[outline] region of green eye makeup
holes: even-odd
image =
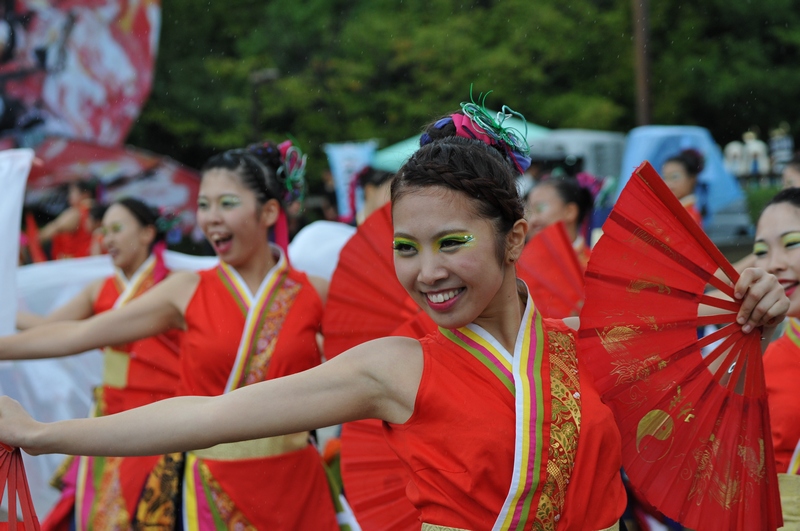
[[[436,251],[444,250],[446,249],[456,247],[460,248],[463,247],[471,247],[474,243],[475,239],[474,235],[467,233],[452,233],[444,236],[435,242],[434,249]]]
[[[782,244],[786,247],[794,246],[795,245],[800,244],[800,232],[793,232],[785,234],[781,237]]]
[[[402,238],[393,238],[393,249],[397,252],[419,251],[419,247],[418,243],[408,239]]]
[[[107,226],[101,227],[101,232],[103,236],[110,234],[116,234],[121,232],[124,228],[123,224],[119,222],[114,222]]]
[[[534,212],[538,214],[543,214],[550,210],[552,206],[547,203],[537,203],[532,206],[533,213]]]
[[[757,256],[761,256],[767,253],[768,251],[768,246],[763,242],[755,242],[753,248],[753,253]]]
[[[223,196],[220,200],[220,205],[224,207],[228,207],[228,208],[237,206],[241,204],[240,198],[235,196]]]

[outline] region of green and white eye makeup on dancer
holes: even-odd
[[[454,232],[446,235],[438,239],[434,245],[434,251],[445,251],[449,249],[454,249],[466,247],[473,247],[475,239],[474,235],[464,232]]]
[[[236,195],[230,194],[220,196],[217,200],[218,204],[224,209],[231,209],[239,206],[242,202],[241,198]],[[210,208],[210,201],[206,198],[200,197],[202,198],[198,198],[198,209],[203,210]]]
[[[455,232],[448,233],[436,239],[433,245],[433,252],[446,252],[458,249],[472,247],[475,243],[475,238],[473,234],[466,232]],[[395,237],[393,241],[393,248],[399,255],[409,255],[419,251],[421,247],[419,243],[412,239],[404,237]]]

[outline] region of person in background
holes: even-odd
[[[326,214],[326,219],[313,222],[302,228],[292,240],[289,246],[289,257],[294,267],[310,275],[330,280],[337,265],[340,252],[356,230],[351,224],[332,220]],[[356,187],[361,187],[364,193],[364,206],[355,216],[356,225],[361,225],[373,212],[379,209],[389,201],[389,189],[393,173],[378,170],[368,166],[356,175],[350,189],[350,211],[356,213]]]
[[[585,238],[581,233],[581,226],[587,218],[593,207],[593,197],[590,190],[580,185],[577,179],[569,177],[543,180],[528,193],[526,207],[529,239],[551,224],[563,221],[574,248],[584,268],[588,262],[590,250]]]
[[[113,276],[92,283],[71,300],[47,316],[18,311],[16,328],[36,334],[37,327],[49,323],[83,320],[124,305],[146,292],[168,276],[169,272],[163,261],[164,232],[157,211],[137,199],[125,198],[112,203],[103,215],[99,230],[115,269]],[[69,458],[53,482],[62,490],[61,498],[43,523],[44,531],[97,529],[105,521],[112,521],[123,527],[130,527],[144,482],[160,458],[160,456],[124,458]],[[103,382],[95,391],[94,417],[108,415],[173,396],[178,383],[180,331],[175,330],[166,333],[104,348]]]
[[[780,123],[779,127],[770,132],[769,151],[771,169],[773,174],[782,174],[787,163],[793,158],[794,152],[794,141],[790,133],[790,125],[785,121]]]
[[[94,190],[92,185],[86,181],[74,181],[68,185],[68,208],[39,231],[39,238],[41,242],[51,242],[50,259],[76,258],[90,256],[93,228],[90,219],[90,210],[95,204],[93,196]]]
[[[103,242],[105,234],[105,231],[102,225],[102,220],[109,206],[101,203],[97,203],[89,210],[89,217],[87,227],[92,228],[92,239],[90,247],[90,255],[95,256],[105,254],[106,251]]]
[[[339,220],[337,196],[335,184],[331,170],[326,170],[322,172],[323,192],[323,196],[325,199],[323,206],[323,212],[326,221],[337,221]]]
[[[782,189],[785,190],[792,188],[800,188],[800,152],[797,152],[784,166],[781,174],[782,184]],[[749,267],[755,267],[756,261],[756,255],[751,253],[733,264],[735,269],[740,272]]]
[[[798,152],[786,163],[781,173],[782,183],[782,187],[783,189],[800,187],[800,152]]]
[[[705,162],[703,155],[695,149],[686,149],[667,159],[662,167],[661,175],[670,189],[681,202],[698,225],[702,226],[702,214],[697,201],[696,191],[698,186],[698,177],[704,168]]]
[[[358,184],[362,189],[364,194],[364,203],[362,209],[356,214],[356,222],[358,226],[373,213],[384,205],[390,201],[390,187],[392,178],[394,174],[390,172],[377,169],[368,166],[358,173],[356,177]]]

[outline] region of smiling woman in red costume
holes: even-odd
[[[786,331],[781,337],[769,345],[764,357],[764,365],[768,394],[776,463],[779,474],[780,489],[786,529],[800,529],[800,450],[800,357],[800,292],[797,288],[800,281],[800,188],[790,188],[781,192],[772,199],[763,212],[758,222],[753,253],[756,257],[756,266],[763,268],[777,277],[790,301]]]
[[[289,267],[283,249],[268,242],[269,231],[277,242],[286,245],[286,226],[281,201],[302,189],[305,158],[289,141],[279,146],[271,142],[226,152],[211,158],[204,166],[198,200],[198,222],[220,258],[220,266],[204,272],[178,272],[128,305],[79,323],[58,323],[38,328],[35,334],[24,333],[0,340],[0,358],[38,357],[78,352],[103,344],[120,344],[170,330],[183,330],[181,341],[180,377],[176,395],[214,396],[317,366],[321,359],[315,338],[321,322],[323,282],[316,288],[306,276]],[[228,445],[187,453],[184,465],[176,455],[165,456],[147,482],[133,518],[135,526],[172,529],[178,516],[187,531],[240,527],[247,529],[338,529],[334,504],[319,455],[305,430],[296,430],[293,434]],[[180,511],[176,515],[178,483],[182,483]],[[183,467],[182,482],[177,476]]]
[[[277,436],[363,418],[382,418],[386,437],[409,471],[408,495],[421,514],[424,529],[536,529],[591,530],[616,529],[625,503],[620,476],[620,439],[610,411],[602,404],[575,351],[574,333],[561,321],[542,319],[515,275],[515,263],[524,247],[527,225],[510,166],[496,150],[477,140],[449,137],[422,147],[401,169],[392,186],[395,266],[399,282],[440,328],[422,340],[392,336],[362,344],[307,372],[244,387],[218,397],[179,397],[110,417],[43,424],[32,420],[12,399],[0,398],[0,439],[31,451],[106,454],[150,453],[213,447],[225,442]],[[785,310],[779,284],[769,275],[745,275],[737,289],[748,292],[740,313],[750,326],[760,325]],[[254,473],[253,489],[271,480]]]
[[[123,306],[163,280],[168,274],[162,255],[165,248],[163,222],[152,208],[136,199],[126,198],[113,203],[102,218],[103,241],[114,264],[115,275],[91,284],[68,303],[46,317],[20,312],[17,318],[17,327],[22,330],[53,322],[80,320]],[[68,459],[55,483],[62,489],[62,497],[43,525],[44,529],[89,529],[110,520],[121,526],[129,526],[143,486],[159,457],[117,458],[91,458]],[[93,416],[105,416],[174,396],[178,378],[178,355],[180,335],[177,330],[105,348],[103,382],[96,392]],[[9,356],[20,360],[26,355],[22,350]],[[37,334],[42,329],[36,328],[29,334]]]

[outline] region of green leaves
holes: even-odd
[[[471,82],[477,92],[494,90],[486,106],[496,108],[505,103],[524,114],[529,121],[553,128],[570,127],[626,131],[634,126],[634,83],[631,8],[629,0],[486,0],[467,3],[445,0],[308,0],[301,2],[231,0],[200,3],[189,0],[172,0],[163,3],[163,29],[154,91],[129,141],[198,167],[210,153],[251,142],[255,136],[281,138],[290,131],[309,155],[309,177],[312,183],[326,164],[321,148],[322,143],[379,138],[387,145],[418,133],[423,125],[466,101]],[[692,3],[664,0],[650,3],[653,117],[656,123],[705,125],[722,144],[756,123],[765,129],[800,114],[800,103],[792,92],[800,81],[796,61],[800,40],[800,12],[790,0],[735,2],[720,0]],[[281,78],[254,87],[249,74],[268,68],[278,68]]]

